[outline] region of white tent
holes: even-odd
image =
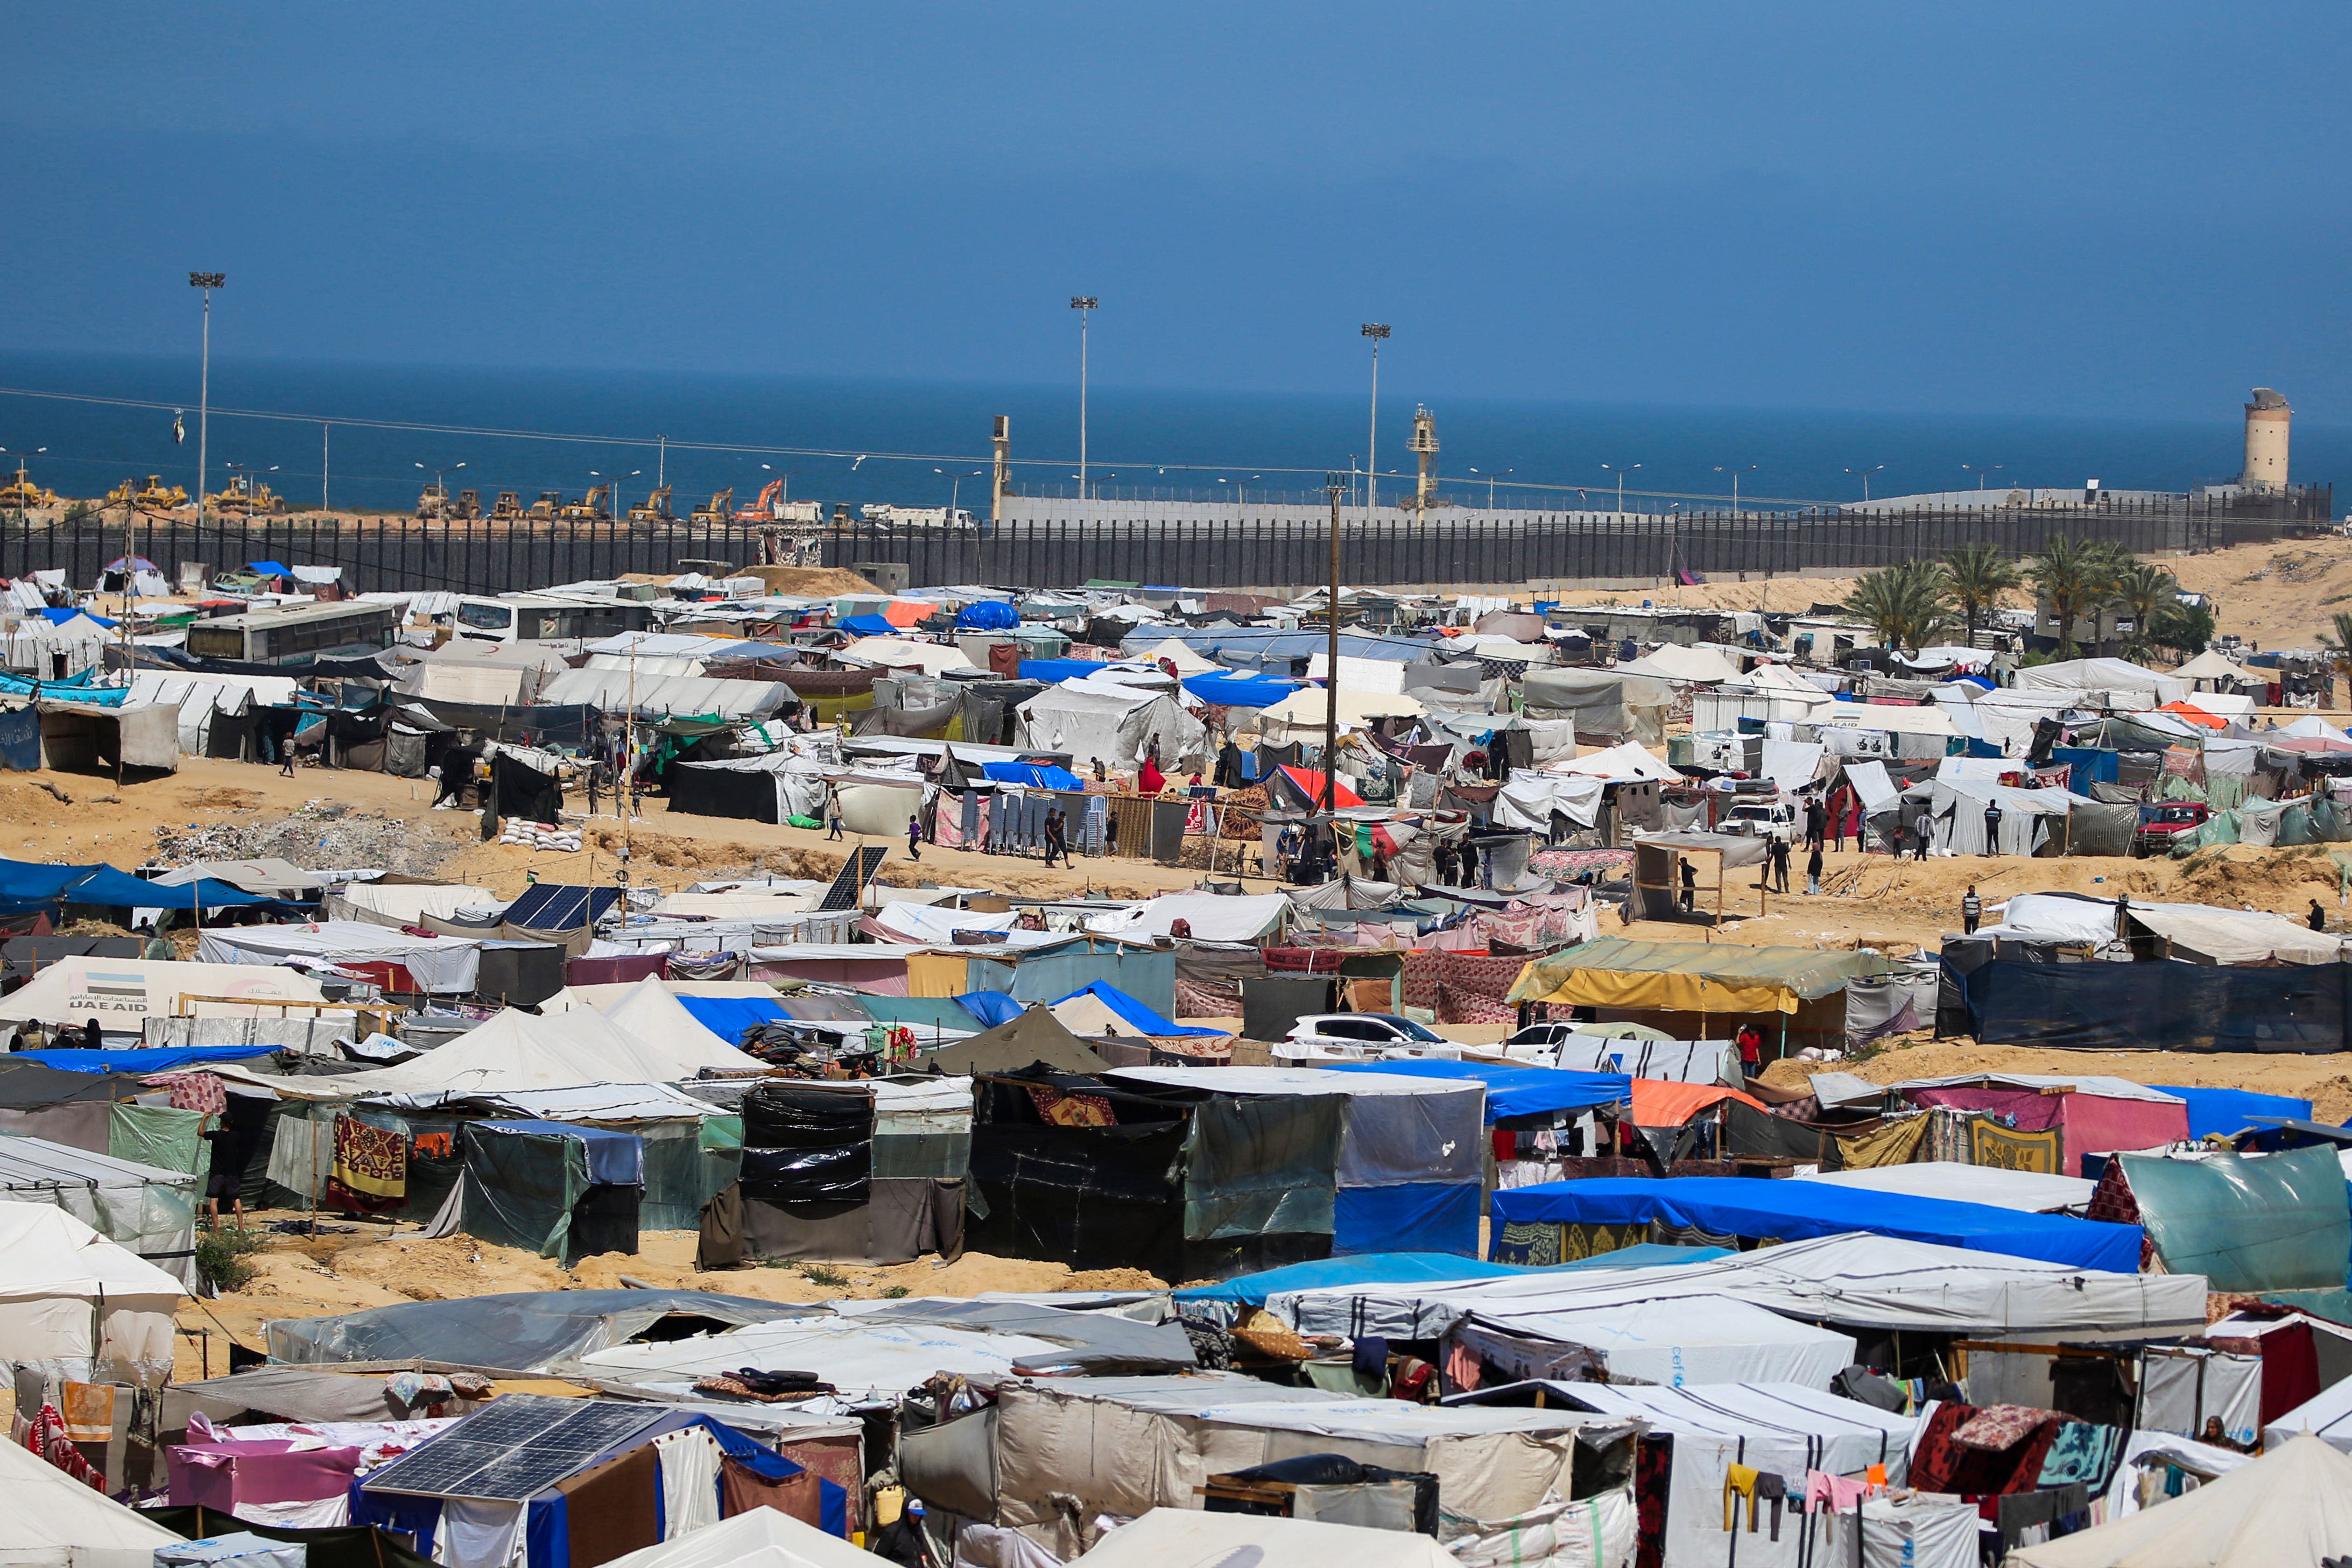
[[[1539,1339],[1589,1349],[1613,1380],[1626,1379],[1677,1386],[1756,1381],[1822,1386],[1853,1360],[1855,1342],[1852,1337],[1793,1321],[1727,1295],[1644,1302],[1636,1312],[1617,1304],[1510,1315],[1506,1331],[1515,1337]]]
[[[856,1546],[771,1507],[754,1507],[719,1522],[608,1561],[604,1568],[874,1568],[878,1559]]]
[[[199,1176],[29,1136],[0,1137],[0,1202],[47,1204],[62,1209],[136,1254],[153,1261],[184,1285],[194,1285],[194,1249]]]
[[[2007,1561],[2022,1568],[2316,1568],[2352,1551],[2352,1459],[2315,1437],[2298,1437],[2190,1492],[2111,1523],[2011,1552]]]
[[[863,637],[837,651],[841,658],[892,668],[919,667],[927,676],[939,676],[947,671],[975,668],[972,659],[960,647],[884,635]]]
[[[351,963],[388,962],[405,967],[418,987],[432,993],[472,992],[478,978],[481,942],[471,938],[415,936],[390,925],[361,920],[323,920],[308,924],[207,928],[199,936],[198,956],[205,965],[277,967],[297,960],[328,967]]]
[[[1373,719],[1388,716],[1418,717],[1427,711],[1422,702],[1409,695],[1347,685],[1344,678],[1337,699],[1338,721],[1341,727],[1364,727]],[[1301,728],[1318,728],[1326,724],[1329,705],[1327,688],[1307,685],[1261,711],[1262,721]]]
[[[160,1382],[173,1365],[173,1315],[188,1292],[179,1281],[59,1207],[17,1202],[0,1205],[0,1254],[9,1264],[0,1275],[0,1351],[17,1364],[40,1364],[77,1381]]]
[[[2266,673],[2247,670],[2213,648],[2209,648],[2171,673],[2173,679],[2189,684],[2192,692],[2202,693],[2232,690],[2240,685],[2263,685],[2268,684]]]
[[[200,1016],[271,1015],[279,1010],[266,1004],[276,999],[321,1001],[323,994],[315,979],[298,971],[236,963],[190,963],[158,960],[107,959],[73,956],[58,959],[0,1001],[0,1020],[82,1023],[94,1016],[104,1027],[131,1032],[143,1029],[145,1018],[191,1013]],[[253,998],[253,1002],[193,1003],[186,998]],[[310,1017],[309,1008],[290,1010]]]
[[[1869,1191],[1897,1194],[1977,1204],[2024,1212],[2053,1212],[2088,1204],[2097,1184],[2087,1179],[1945,1161],[1925,1162],[1821,1173],[1799,1179]]]
[[[1616,782],[1649,779],[1664,782],[1683,782],[1683,775],[1637,742],[1628,741],[1576,758],[1551,764],[1542,771],[1571,777],[1592,778]]]
[[[718,1036],[693,1015],[662,980],[647,975],[620,1000],[601,1009],[606,1020],[628,1036],[652,1047],[680,1071],[673,1076],[688,1077],[705,1068],[721,1071],[760,1071],[764,1065]]]
[[[1231,1564],[1239,1568],[1328,1568],[1344,1563],[1352,1568],[1462,1568],[1461,1563],[1433,1539],[1409,1531],[1375,1529],[1312,1521],[1160,1507],[1111,1531],[1076,1561],[1092,1568],[1174,1568],[1178,1565]],[[1540,1560],[1553,1563],[1563,1559],[1547,1555]]]
[[[1343,694],[1342,711],[1346,710],[1345,695],[1349,693],[1392,695],[1402,693],[1406,664],[1394,659],[1370,658],[1342,654],[1339,662],[1339,685]],[[1310,654],[1307,674],[1309,680],[1322,680],[1328,675],[1329,667],[1327,653],[1318,651]]]
[[[1139,755],[1157,738],[1163,769],[1202,756],[1206,734],[1203,725],[1171,696],[1115,683],[1084,680],[1061,683],[1018,705],[1024,745],[1069,754],[1073,768],[1082,768],[1097,760],[1118,768],[1136,768]]]
[[[9,1497],[5,1526],[0,1528],[0,1564],[9,1568],[152,1568],[157,1549],[184,1543],[180,1536],[60,1470],[15,1442],[0,1443],[0,1487]]]
[[[2105,706],[2126,709],[2157,707],[2189,695],[2188,683],[2121,659],[2090,658],[2024,667],[2016,672],[2014,689],[2078,693],[2104,700]]]
[[[1140,909],[1119,918],[1088,923],[1090,932],[1139,941],[1170,935],[1176,919],[1189,922],[1194,941],[1255,942],[1277,927],[1292,907],[1289,899],[1281,894],[1236,896],[1199,894],[1171,894],[1153,898]]]
[[[1618,664],[1615,668],[1626,674],[1687,684],[1712,684],[1732,679],[1739,674],[1736,666],[1713,649],[1665,643],[1641,658]]]
[[[1939,779],[1927,787],[1934,820],[1934,846],[1958,856],[1979,856],[1987,852],[1987,810],[1996,804],[2000,809],[1998,854],[2030,858],[2064,835],[2063,821],[2076,804],[2096,803],[2059,789],[2024,789],[1999,784]],[[1915,799],[1905,802],[1906,820],[1917,810]]]
[[[2266,1446],[2276,1447],[2294,1436],[2307,1434],[2321,1438],[2339,1449],[2352,1454],[2352,1379],[2346,1379],[2323,1389],[2312,1399],[2280,1416],[2266,1427],[2263,1437]]]
[[[1205,658],[1182,642],[1171,638],[1139,653],[1136,657],[1157,664],[1163,659],[1172,662],[1181,677],[1223,672],[1225,667]]]
[[[696,1051],[688,1057],[627,1033],[600,1013],[576,1009],[548,1019],[509,1009],[446,1045],[404,1063],[369,1072],[288,1082],[308,1097],[397,1096],[429,1104],[479,1094],[519,1090],[579,1088],[597,1085],[665,1083],[693,1078],[711,1056],[746,1071],[761,1070],[759,1061],[723,1046],[716,1052]]]
[[[446,920],[465,910],[496,910],[508,903],[483,887],[467,884],[351,883],[325,897],[321,912],[331,919],[344,919],[399,928],[420,925],[426,915]]]

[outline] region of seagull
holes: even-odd
[[[866,455],[860,455],[853,463],[853,472],[856,471],[858,467],[866,459]]]

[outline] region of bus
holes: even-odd
[[[322,655],[356,655],[379,652],[393,643],[401,611],[393,604],[349,601],[299,608],[266,610],[193,621],[186,631],[185,651],[193,656],[257,664],[309,664]]]

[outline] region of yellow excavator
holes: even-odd
[[[671,507],[673,486],[665,485],[653,489],[644,504],[629,508],[627,517],[633,523],[672,522],[676,520]]]
[[[734,489],[730,486],[714,494],[706,507],[694,509],[690,514],[689,522],[697,524],[722,524],[728,521],[734,497]]]
[[[561,519],[572,521],[599,522],[610,520],[609,498],[612,487],[608,483],[591,487],[583,502],[563,504],[557,515]]]

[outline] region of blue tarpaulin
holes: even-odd
[[[272,560],[247,562],[247,570],[264,576],[281,578],[290,577],[293,573],[288,565]]]
[[[42,766],[39,716],[37,710],[28,706],[0,711],[0,768],[14,771],[38,771]]]
[[[838,623],[840,629],[862,636],[899,636],[899,628],[879,614],[865,614],[846,618]]]
[[[109,865],[61,865],[0,860],[0,911],[20,912],[32,907],[63,902],[130,908],[144,907],[183,910],[269,904],[278,903],[209,879],[176,886],[162,886],[132,876]]]
[[[1020,624],[1019,615],[1012,604],[1000,601],[981,601],[965,606],[957,618],[957,628],[963,631],[994,631],[1013,629]]]
[[[1226,1031],[1193,1026],[1183,1026],[1160,1014],[1132,996],[1106,982],[1096,981],[1056,1000],[1055,1007],[1076,997],[1092,995],[1139,1034],[1153,1036],[1219,1036]]]
[[[1055,684],[1094,674],[1108,667],[1104,662],[1064,658],[1044,659],[1024,658],[1018,663],[1019,678]]]
[[[238,1061],[272,1053],[277,1048],[268,1046],[229,1045],[214,1047],[141,1048],[116,1051],[58,1049],[15,1052],[9,1056],[10,1062],[30,1062],[60,1070],[89,1073],[120,1072],[142,1073],[170,1071],[194,1063]]]
[[[1475,1063],[1455,1061],[1407,1059],[1337,1065],[1336,1071],[1381,1072],[1483,1082],[1486,1085],[1486,1119],[1490,1125],[1501,1118],[1611,1105],[1630,1101],[1630,1075],[1581,1071],[1523,1065]]]
[[[1263,1308],[1271,1295],[1281,1292],[1351,1285],[1464,1281],[1507,1276],[1532,1271],[1522,1268],[1446,1253],[1384,1251],[1304,1262],[1175,1291],[1173,1300],[1180,1309],[1187,1302],[1223,1301]]]
[[[1182,684],[1187,692],[1203,703],[1230,707],[1263,708],[1276,705],[1299,689],[1302,683],[1236,674],[1202,674],[1183,678]]]
[[[2072,792],[2088,796],[2090,784],[2095,782],[2116,783],[2119,779],[2120,753],[2113,749],[2091,747],[2054,747],[2051,753],[2053,762],[2069,766],[2070,773],[2067,787]]]
[[[2229,1136],[2255,1129],[2254,1117],[2272,1117],[2296,1120],[2311,1120],[2314,1107],[2311,1100],[2231,1089],[2198,1088],[2150,1084],[2151,1088],[2182,1098],[2188,1105],[2188,1136],[2195,1141],[2210,1134]]]
[[[681,995],[677,999],[699,1023],[731,1045],[739,1044],[746,1032],[761,1025],[786,1020],[790,1016],[782,1003],[772,998],[732,997],[700,997]]]
[[[482,1125],[491,1130],[539,1135],[579,1138],[585,1145],[589,1180],[598,1185],[641,1186],[645,1183],[644,1146],[641,1136],[611,1129],[537,1119],[485,1121]]]
[[[1478,1250],[1480,1181],[1463,1183],[1412,1183],[1381,1186],[1339,1186],[1335,1196],[1332,1250],[1335,1255],[1390,1249],[1456,1253],[1474,1258]]]
[[[1699,1228],[1711,1234],[1784,1240],[1859,1232],[2126,1273],[2138,1272],[2142,1228],[2047,1215],[2022,1213],[1981,1205],[1811,1183],[1743,1177],[1574,1179],[1495,1193],[1492,1227],[1498,1236],[1506,1224],[1549,1223],[1622,1226],[1653,1223]]]
[[[103,627],[113,629],[119,622],[87,611],[70,607],[64,608],[49,607],[39,612],[52,625],[62,625],[79,616],[85,616]]]
[[[983,1028],[992,1028],[1017,1018],[1024,1010],[1023,1005],[1003,991],[982,990],[957,996],[955,1001],[976,1019]]]
[[[991,761],[982,765],[983,775],[992,781],[1024,785],[1032,788],[1067,791],[1083,791],[1084,784],[1075,774],[1055,765],[1006,761]]]

